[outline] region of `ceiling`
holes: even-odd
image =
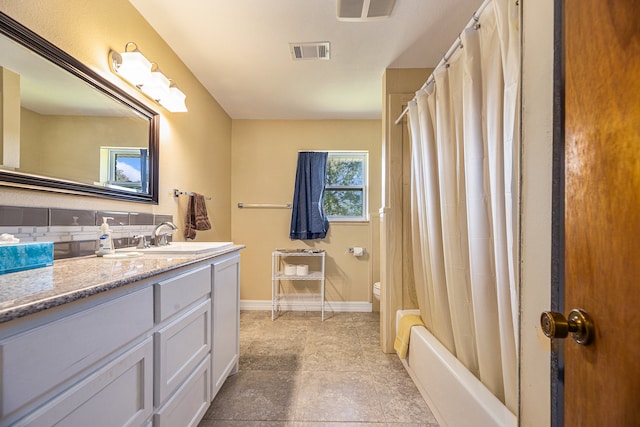
[[[336,0],[163,0],[129,0],[135,6],[233,119],[376,119],[381,117],[382,91],[382,76],[386,68],[435,67],[481,4],[483,0],[397,0],[391,16],[385,20],[362,22],[344,22],[336,19]],[[330,41],[330,60],[292,60],[288,43]]]

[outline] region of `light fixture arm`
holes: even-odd
[[[130,52],[128,49],[131,44],[132,46],[133,44],[134,48],[131,52],[139,51],[136,43],[134,42],[127,42],[125,46],[125,52]]]

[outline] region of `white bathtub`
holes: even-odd
[[[498,399],[424,327],[414,326],[411,331],[408,355],[402,362],[439,423],[441,427],[465,427],[470,426],[493,427],[517,427],[517,417]],[[419,314],[419,310],[398,310],[396,326],[401,316],[408,313]]]

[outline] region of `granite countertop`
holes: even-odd
[[[54,261],[53,266],[0,275],[0,323],[6,322],[122,286],[185,266],[243,249],[244,245],[235,245],[228,248],[200,255],[146,255],[135,258],[105,258],[92,256]]]

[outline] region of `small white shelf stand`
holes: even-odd
[[[286,301],[287,297],[291,297],[295,295],[281,292],[282,281],[318,281],[320,289],[318,294],[306,294],[304,295],[316,296],[320,296],[320,301],[322,321],[324,321],[325,301],[325,250],[281,250],[279,249],[272,252],[272,320],[275,320],[276,313],[280,312],[280,303]],[[285,259],[292,257],[320,257],[320,270],[309,270],[308,274],[304,275],[289,275],[285,274]],[[303,264],[302,260],[298,260],[297,264]]]

